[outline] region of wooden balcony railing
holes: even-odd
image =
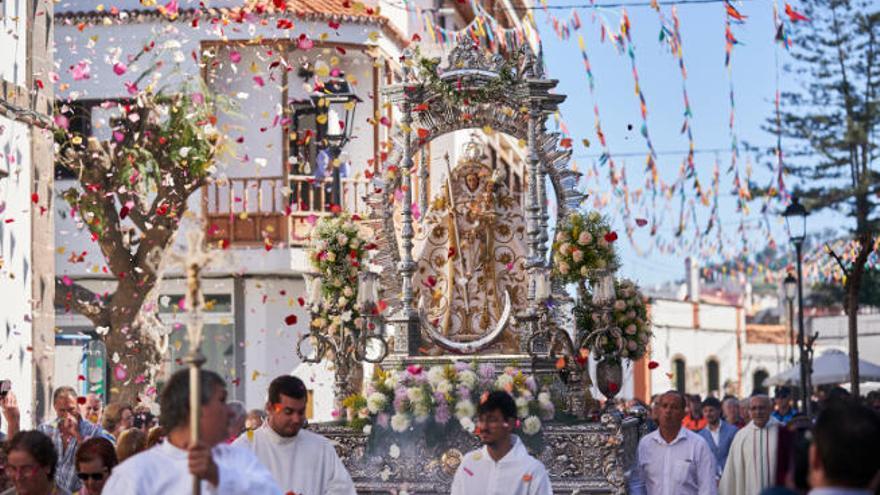
[[[313,176],[293,175],[286,179],[282,177],[230,178],[216,181],[204,187],[203,205],[207,226],[207,239],[214,242],[225,241],[234,246],[261,246],[267,243],[275,244],[280,241],[290,245],[304,245],[317,219],[331,213],[333,193],[332,176],[318,181]],[[343,211],[364,215],[366,208],[365,196],[368,192],[369,182],[365,179],[341,178],[341,206]]]

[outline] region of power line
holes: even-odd
[[[565,4],[561,5],[533,6],[509,6],[516,11],[553,10],[586,9],[618,8],[623,7],[629,8],[640,7],[670,6],[679,5],[706,4],[713,4],[726,3],[727,0],[667,0],[655,2],[647,1],[623,2],[593,3]],[[424,8],[420,11],[427,12],[435,12],[443,9],[440,8]],[[398,8],[407,8],[403,5],[391,3],[386,5]],[[744,1],[753,1],[751,0],[741,0]]]
[[[710,154],[730,151],[730,147],[726,147],[722,148],[704,148],[696,149],[692,152],[695,154]],[[610,156],[615,157],[638,157],[645,156],[648,152],[646,149],[645,151],[631,152],[615,152],[609,153]],[[686,155],[690,153],[691,150],[683,149],[681,150],[662,150],[655,153],[657,155]],[[582,154],[573,154],[572,158],[599,158],[606,155],[604,153],[586,153]],[[748,150],[741,150],[744,152],[748,152]]]

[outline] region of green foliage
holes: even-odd
[[[470,87],[468,80],[461,78],[453,81],[442,79],[438,69],[440,62],[440,58],[418,58],[418,74],[422,82],[422,86],[432,93],[441,94],[449,102],[456,105],[468,103],[491,103],[501,101],[504,97],[504,92],[509,90],[515,83],[513,60],[507,59],[502,66],[498,77],[487,82],[479,87]]]
[[[575,323],[580,335],[589,335],[585,343],[597,359],[610,359],[618,361],[623,358],[637,360],[644,356],[652,336],[650,321],[648,317],[646,300],[635,283],[629,280],[615,281],[615,301],[610,313],[610,319],[606,321],[602,309],[595,306],[589,296],[584,299],[579,299],[574,309]]]
[[[795,23],[789,37],[795,41],[790,52],[795,61],[787,69],[795,75],[801,87],[782,94],[781,129],[787,150],[793,143],[794,148],[786,153],[786,169],[793,175],[802,180],[804,204],[811,210],[830,208],[843,212],[854,219],[856,232],[876,231],[877,219],[874,215],[877,204],[871,191],[878,177],[872,166],[876,151],[875,139],[880,121],[880,102],[877,98],[880,82],[877,73],[879,57],[880,5],[873,1],[811,0],[802,3],[804,12],[812,21]],[[777,132],[775,119],[770,122],[768,130]]]
[[[845,289],[842,282],[829,282],[827,283],[816,284],[812,286],[809,294],[805,296],[806,304],[811,307],[840,308],[845,298]],[[876,269],[867,269],[864,273],[859,292],[859,302],[860,306],[867,306],[876,308],[880,307],[880,270]]]

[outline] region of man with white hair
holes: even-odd
[[[759,494],[764,488],[774,485],[776,480],[777,458],[779,443],[780,423],[771,417],[772,403],[768,395],[755,395],[749,399],[749,412],[751,420],[746,426],[739,430],[733,440],[719,486],[719,495],[732,495]]]

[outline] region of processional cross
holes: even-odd
[[[185,298],[188,317],[186,336],[189,346],[189,351],[183,361],[189,365],[190,398],[190,415],[191,445],[195,445],[199,440],[200,416],[200,370],[206,359],[200,350],[203,334],[203,326],[202,309],[204,305],[204,296],[201,289],[201,273],[208,264],[217,258],[216,254],[204,248],[204,233],[202,227],[191,230],[187,235],[188,241],[188,247],[185,255],[173,253],[169,256],[172,263],[179,264],[184,267],[186,278],[186,291]],[[200,480],[197,476],[193,476],[193,495],[200,495]]]

